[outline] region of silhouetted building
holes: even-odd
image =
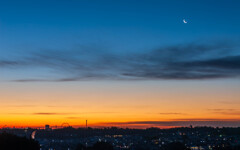
[[[45,129],[46,131],[50,131],[51,130],[50,125],[45,125]]]

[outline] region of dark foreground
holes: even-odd
[[[240,150],[240,128],[220,128],[204,127],[186,128],[160,129],[156,128],[142,129],[125,129],[112,127],[112,128],[97,129],[89,128],[88,129],[82,128],[77,129],[70,127],[59,129],[50,129],[52,128],[38,130],[29,128],[25,129],[5,128],[0,130],[0,150]]]

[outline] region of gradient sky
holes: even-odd
[[[168,0],[164,1],[156,0],[118,0],[114,1],[100,0],[60,0],[12,1],[0,1],[0,126],[41,126],[45,124],[60,125],[65,122],[75,126],[83,126],[87,118],[91,126],[151,127],[149,126],[167,127],[197,125],[228,126],[239,126],[240,122],[240,19],[240,2],[236,0],[182,0]],[[184,25],[183,20],[184,18],[188,23]]]

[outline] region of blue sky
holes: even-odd
[[[228,1],[224,0],[216,1],[168,1],[137,1],[133,0],[129,1],[90,1],[84,0],[80,1],[74,0],[66,1],[62,0],[58,1],[42,1],[5,1],[0,3],[0,57],[2,61],[24,61],[24,66],[22,63],[20,70],[25,69],[26,75],[20,71],[15,71],[15,76],[12,80],[24,78],[39,78],[36,74],[46,76],[51,74],[52,67],[49,66],[50,62],[44,58],[49,57],[54,57],[55,62],[51,62],[57,65],[67,66],[61,70],[68,68],[69,60],[73,59],[76,61],[71,63],[80,63],[78,58],[72,58],[73,56],[81,56],[81,62],[91,65],[91,63],[110,63],[108,62],[99,62],[96,60],[114,56],[118,59],[132,59],[150,54],[155,50],[166,51],[160,49],[173,49],[179,47],[184,50],[190,47],[190,52],[182,52],[191,54],[189,56],[185,54],[181,59],[190,59],[199,57],[203,59],[209,58],[218,59],[229,56],[238,56],[239,52],[239,47],[240,29],[239,8],[240,2],[236,0]],[[191,51],[197,47],[207,47],[210,49],[219,49],[218,45],[223,43],[224,50],[208,50],[192,54]],[[45,63],[35,62],[38,68],[25,64],[34,64],[33,59],[37,58],[45,60]],[[100,70],[100,72],[118,72],[118,70],[112,69],[116,66],[112,66],[111,69]],[[164,51],[162,55],[176,55],[172,52],[169,54]],[[12,68],[14,63],[9,63],[4,69],[9,67]],[[184,24],[182,19],[186,19],[188,23]],[[163,58],[154,58],[162,61],[164,62]],[[42,53],[47,56],[40,58]],[[145,62],[142,63],[157,63],[155,62]],[[120,66],[129,65],[122,63]],[[136,60],[138,64],[142,60]],[[119,73],[129,74],[122,71]],[[9,77],[8,71],[5,75]],[[54,71],[59,70],[54,67]],[[83,51],[86,55],[82,55]],[[63,59],[66,60],[64,64]]]

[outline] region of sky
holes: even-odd
[[[29,1],[25,0],[19,1],[10,0],[0,2],[0,122],[0,127],[8,126],[13,127],[38,127],[47,124],[54,126],[66,122],[73,126],[84,126],[86,118],[90,126],[95,127],[111,126],[145,128],[150,127],[158,127],[165,128],[179,126],[199,125],[218,126],[239,126],[240,120],[240,30],[240,2],[236,0],[181,0],[118,0],[114,1],[106,0],[99,1],[95,0],[43,0]]]

